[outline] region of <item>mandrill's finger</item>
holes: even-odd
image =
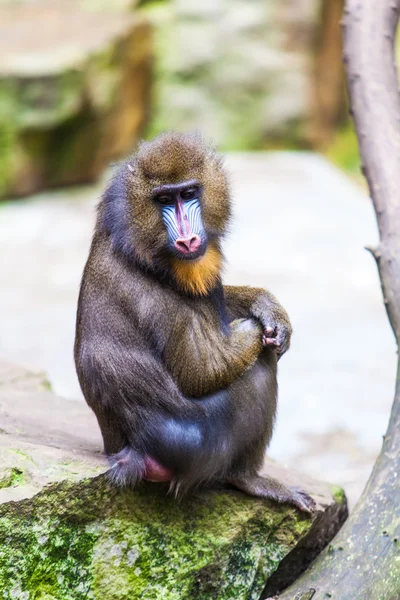
[[[280,350],[280,345],[277,339],[275,338],[270,338],[263,336],[262,341],[263,345],[267,347],[270,347],[277,351],[279,354]]]
[[[275,338],[271,338],[267,337],[264,336],[263,340],[266,345],[267,345],[279,346],[280,345],[279,341]]]

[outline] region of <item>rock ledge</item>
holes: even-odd
[[[300,484],[312,494],[318,503],[318,512],[311,518],[293,508],[252,498],[233,490],[212,490],[192,495],[179,502],[167,494],[167,486],[147,483],[134,490],[120,490],[110,486],[103,472],[107,466],[100,452],[101,443],[95,419],[84,403],[62,400],[51,393],[43,376],[0,362],[0,417],[2,425],[0,436],[0,597],[5,600],[133,600],[138,599],[193,600],[258,599],[275,593],[293,581],[331,539],[347,516],[346,500],[342,491],[300,476],[269,462],[265,466],[266,471],[292,484]]]

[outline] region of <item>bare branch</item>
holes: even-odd
[[[400,0],[347,0],[344,19],[345,60],[352,113],[355,122],[364,173],[367,179],[376,214],[380,236],[379,248],[370,249],[378,265],[385,304],[398,346],[400,339],[400,101],[394,51],[395,34],[400,14]],[[400,597],[400,364],[399,363],[395,396],[390,421],[381,452],[365,490],[353,513],[333,541],[299,580],[279,596],[280,600],[300,600],[311,597],[315,600],[334,598],[341,600],[393,600]]]
[[[344,23],[344,59],[347,66],[348,87],[353,116],[358,136],[363,169],[368,182],[377,218],[381,241],[379,251],[379,267],[384,296],[388,299],[387,308],[391,324],[397,340],[400,336],[400,302],[396,302],[396,298],[400,298],[400,261],[395,257],[400,255],[400,97],[394,51],[395,36],[400,10],[400,0],[348,0],[346,4]]]

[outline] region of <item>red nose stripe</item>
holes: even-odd
[[[182,238],[189,238],[191,235],[191,231],[190,224],[185,212],[183,204],[181,200],[176,200],[175,209],[176,213],[176,217],[179,233]]]

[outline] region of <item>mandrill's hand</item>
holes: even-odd
[[[264,334],[263,332],[262,342],[264,346],[275,349],[279,359],[289,348],[291,335],[291,325],[285,320],[281,321],[270,317],[271,318],[263,320]]]
[[[241,317],[251,317],[255,319],[260,323],[262,331],[262,343],[264,347],[268,347],[275,350],[279,359],[289,348],[292,330],[290,320],[286,311],[274,296],[268,291],[262,288],[254,288],[245,286],[241,287],[235,286],[224,286],[225,300],[227,304],[228,311],[234,318]]]

